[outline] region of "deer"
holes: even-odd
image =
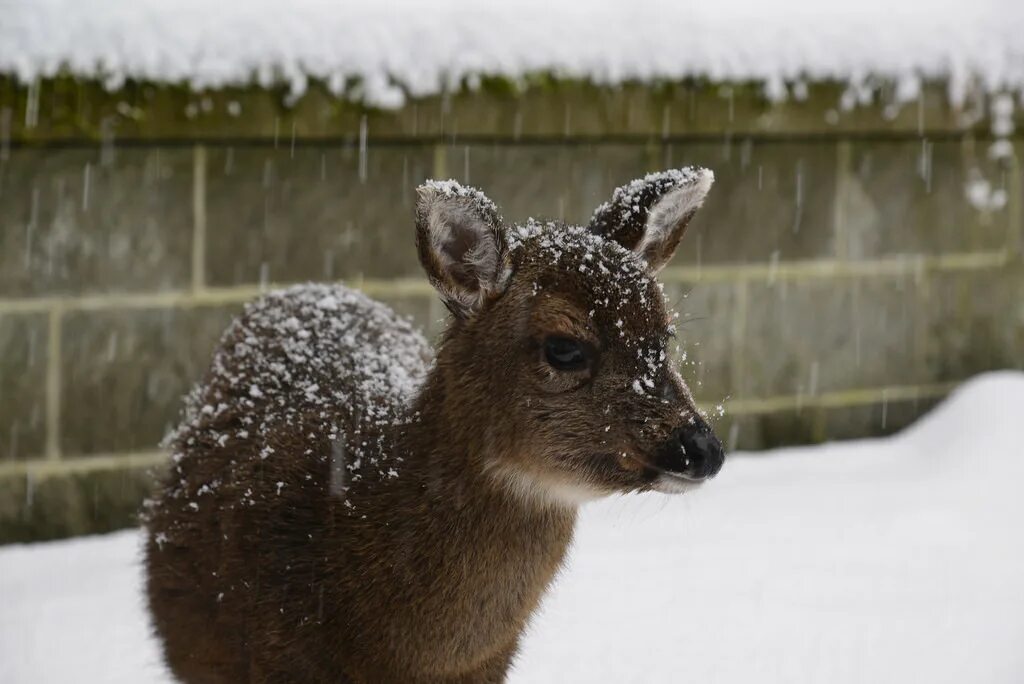
[[[186,398],[180,424],[166,439],[171,458],[164,478],[144,510],[146,594],[153,627],[170,671],[183,682],[360,682],[463,683],[505,681],[528,621],[563,564],[582,503],[615,494],[688,492],[719,473],[725,452],[670,356],[675,320],[656,276],[672,256],[715,179],[707,169],[689,167],[650,174],[616,189],[585,226],[539,219],[508,225],[484,193],[453,181],[428,181],[417,189],[414,241],[423,269],[451,315],[434,352],[416,327],[386,306],[340,284],[304,284],[268,293],[247,305],[222,336],[205,377]]]

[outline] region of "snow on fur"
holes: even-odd
[[[714,173],[708,169],[693,167],[679,168],[647,174],[615,189],[610,200],[600,205],[594,212],[595,217],[600,216],[614,208],[622,213],[616,218],[618,223],[628,220],[631,215],[639,215],[643,210],[641,196],[648,194],[660,198],[672,190],[689,185],[706,186],[701,195],[701,200],[714,180]]]
[[[268,294],[250,304],[225,332],[205,380],[189,394],[181,424],[167,439],[179,475],[195,443],[225,447],[230,442],[247,442],[251,458],[276,458],[273,448],[264,438],[277,427],[301,423],[344,450],[346,478],[361,478],[368,467],[377,476],[397,477],[402,457],[364,442],[368,434],[382,440],[390,428],[411,419],[407,408],[426,374],[433,353],[421,334],[388,307],[342,285],[303,284]],[[175,498],[197,507],[205,490],[221,486],[217,481],[203,484],[193,492],[183,476]],[[351,407],[354,425],[346,430],[337,423],[337,407]],[[243,493],[239,504],[253,504]],[[330,454],[315,454],[326,459]]]
[[[425,189],[432,191],[441,197],[449,199],[460,199],[470,201],[478,213],[485,215],[491,214],[498,215],[498,210],[494,202],[481,191],[473,187],[464,185],[452,179],[444,180],[431,179],[422,184]]]
[[[211,4],[203,0],[35,0],[5,4],[0,29],[0,69],[27,81],[67,70],[76,75],[103,78],[114,87],[127,78],[190,83],[199,88],[252,82],[288,84],[295,98],[304,92],[310,78],[323,79],[333,91],[383,107],[400,107],[408,96],[430,95],[464,83],[474,85],[482,74],[518,78],[537,71],[612,85],[631,80],[706,78],[716,81],[762,82],[771,97],[784,97],[790,83],[798,95],[805,80],[837,80],[851,84],[851,99],[874,77],[896,82],[895,99],[914,100],[924,79],[948,78],[951,100],[959,103],[974,84],[988,91],[1024,87],[1024,4],[1013,0],[915,0],[900,3],[866,0],[854,4],[811,0],[724,0],[712,3],[667,3],[656,0],[577,0],[556,4],[535,0],[483,3],[473,0],[394,0],[390,2],[294,0],[285,7],[272,0],[237,0]]]
[[[633,350],[638,361],[637,370],[629,389],[639,394],[654,393],[655,384],[669,358],[665,350],[665,341],[675,330],[666,330],[664,337],[653,339],[625,328],[626,312],[650,312],[653,298],[660,298],[668,305],[661,285],[649,274],[645,262],[634,252],[626,249],[613,240],[593,233],[589,228],[531,219],[510,230],[508,239],[514,262],[528,255],[557,267],[560,272],[580,272],[598,307],[588,313],[597,320],[597,328],[603,330],[617,330],[621,341]],[[542,286],[534,284],[534,294],[542,292]]]
[[[714,181],[714,173],[707,168],[687,167],[648,174],[615,189],[610,200],[596,209],[589,223],[592,230],[598,234],[614,236],[646,259],[654,271],[660,270],[675,251],[661,252],[661,247],[678,230],[684,229],[687,222],[701,206]]]
[[[428,180],[417,190],[420,196],[417,212],[418,231],[424,231],[426,241],[441,271],[435,272],[428,267],[428,276],[450,309],[463,317],[478,308],[489,292],[502,292],[508,283],[512,273],[501,246],[503,221],[495,204],[481,191],[453,180]],[[473,288],[457,284],[449,276],[456,261],[462,262],[460,268],[468,267],[477,277],[477,287]],[[458,245],[462,238],[456,237],[459,232],[473,235],[471,242],[475,245],[469,251],[453,253],[449,251],[449,245]]]

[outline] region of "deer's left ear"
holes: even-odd
[[[688,224],[702,204],[714,180],[714,173],[707,169],[690,167],[650,174],[616,189],[610,201],[600,206],[595,212],[588,225],[594,233],[613,239],[627,249],[634,251],[645,260],[651,273],[657,273],[667,264],[676,250]]]

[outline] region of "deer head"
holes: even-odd
[[[532,220],[523,225],[506,226],[493,203],[479,191],[451,182],[429,182],[419,188],[416,243],[423,268],[454,317],[438,348],[434,394],[421,400],[438,404],[450,440],[499,482],[525,495],[551,502],[572,503],[609,493],[652,490],[679,493],[716,474],[723,463],[723,448],[695,406],[690,392],[671,362],[668,346],[675,332],[656,273],[668,262],[713,182],[712,171],[690,168],[653,174],[618,188],[585,227]]]

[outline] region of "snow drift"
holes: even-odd
[[[1024,498],[1018,493],[1024,478],[1024,373],[1008,372],[984,375],[965,385],[915,426],[891,438],[733,456],[719,478],[694,494],[676,498],[648,495],[606,501],[585,508],[570,561],[526,638],[511,681],[702,682],[1021,682],[1024,673],[1024,555]],[[142,604],[138,531],[128,531],[106,536],[0,549],[0,682],[167,682]]]

